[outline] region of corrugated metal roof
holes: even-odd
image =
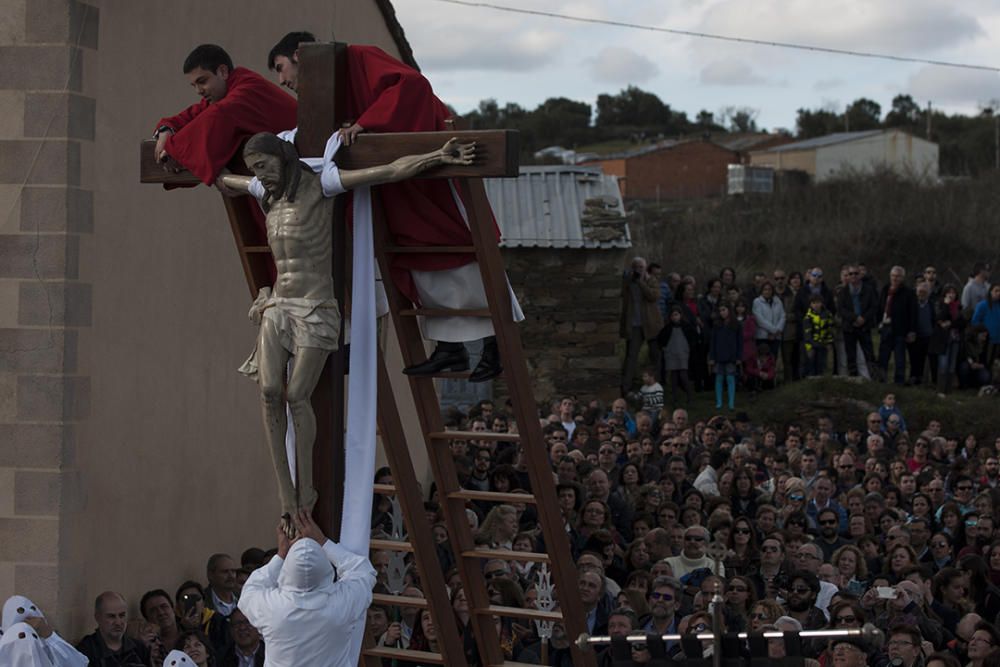
[[[643,155],[672,148],[681,144],[696,141],[693,139],[669,139],[645,145],[633,149],[600,155],[596,160],[620,159],[624,159]]]
[[[631,240],[617,178],[603,173],[599,168],[564,165],[522,167],[518,178],[484,178],[487,194],[501,230],[503,247],[581,248],[630,248]]]
[[[882,134],[886,130],[867,130],[869,131],[846,132],[836,133],[792,143],[786,144],[768,149],[761,152],[778,152],[806,150],[862,139]]]

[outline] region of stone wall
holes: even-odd
[[[75,458],[78,428],[90,415],[91,378],[80,356],[80,337],[92,324],[91,283],[80,278],[80,248],[93,234],[93,194],[85,175],[90,167],[95,128],[95,82],[84,75],[97,47],[98,9],[92,5],[70,0],[0,0],[0,229],[0,594],[4,597],[15,590],[31,591],[32,599],[59,619],[63,598],[58,562],[65,547],[63,509],[77,500]]]
[[[540,249],[516,248],[503,251],[509,275],[526,316],[520,330],[529,370],[533,379],[535,400],[544,403],[563,394],[574,394],[584,397],[596,396],[608,400],[617,396],[620,379],[620,360],[615,350],[619,340],[620,278],[627,251],[619,249]],[[502,383],[497,383],[497,400],[503,401],[505,389]]]

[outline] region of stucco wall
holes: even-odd
[[[30,234],[26,239],[2,240],[0,258],[19,257],[21,275],[0,277],[0,545],[0,599],[16,591],[39,599],[71,640],[90,630],[92,598],[105,588],[123,592],[135,608],[140,593],[155,586],[172,589],[186,577],[202,579],[208,554],[271,545],[277,516],[276,491],[259,421],[255,386],[234,371],[253,347],[254,329],[245,318],[250,299],[218,193],[204,187],[169,192],[137,182],[138,141],[149,136],[157,119],[196,101],[180,70],[184,56],[199,42],[224,44],[237,63],[264,72],[268,48],[287,31],[307,29],[326,39],[375,44],[398,56],[375,2],[305,0],[289,5],[233,0],[178,0],[165,9],[132,0],[93,0],[87,21],[80,22],[81,3],[63,0],[0,0],[0,47],[11,45],[0,66],[0,139],[30,137],[47,109],[57,109],[53,143],[34,169],[59,172],[42,194],[18,187],[28,160],[0,150],[0,202],[20,216],[0,219],[1,233]],[[52,226],[57,235],[40,245],[58,283],[40,283],[24,243],[38,238],[35,225]],[[13,354],[25,335],[51,339],[51,354],[19,360],[24,368],[12,369]],[[31,98],[33,88],[63,88],[70,80],[70,93]],[[85,39],[76,72],[69,63],[79,36]],[[63,46],[27,47],[33,41]]]

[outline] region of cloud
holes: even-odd
[[[698,28],[716,34],[828,47],[904,55],[923,55],[963,44],[987,35],[977,17],[938,0],[909,0],[904,8],[894,3],[875,3],[859,0],[828,0],[820,4],[812,0],[761,0],[751,3],[740,0],[722,0],[706,11]],[[702,52],[718,54],[721,43],[713,40],[697,40],[694,47]],[[746,54],[748,47],[755,53],[762,53],[761,47],[749,47],[734,44],[723,47],[729,52]]]
[[[553,62],[566,41],[565,35],[554,31],[533,29],[513,30],[499,35],[493,30],[466,26],[459,31],[453,31],[447,40],[440,39],[423,41],[415,54],[422,68],[434,69],[439,71],[476,70],[523,72],[542,69]]]
[[[651,60],[643,55],[624,47],[604,47],[595,58],[588,59],[591,78],[601,83],[622,84],[639,84],[651,79],[659,74],[659,67]]]
[[[835,88],[839,88],[847,83],[844,79],[837,77],[831,77],[818,80],[813,86],[813,90],[819,92],[825,92]]]
[[[919,100],[931,100],[937,104],[948,103],[963,105],[973,105],[1000,98],[1000,73],[974,70],[960,70],[926,65],[910,77],[907,88],[908,92]]]
[[[750,66],[745,62],[732,58],[714,61],[703,68],[700,73],[700,82],[707,85],[759,85],[768,83],[766,79],[755,74]]]

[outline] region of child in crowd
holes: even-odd
[[[643,399],[643,410],[653,415],[658,414],[663,407],[664,399],[664,390],[661,384],[657,382],[655,374],[652,368],[648,368],[643,370],[642,379],[642,385],[640,389],[640,393]]]
[[[822,376],[826,368],[827,350],[834,340],[833,329],[834,321],[832,315],[825,306],[821,295],[817,294],[810,297],[810,306],[803,318],[802,326],[804,350],[806,354],[805,371],[806,376]]]
[[[882,419],[883,430],[888,422],[890,417],[894,415],[898,417],[900,424],[899,430],[903,432],[907,431],[905,419],[896,404],[896,397],[894,393],[889,393],[884,396],[882,404],[878,411]]]
[[[684,317],[680,305],[673,305],[670,311],[668,320],[658,336],[657,341],[663,351],[664,382],[669,373],[673,404],[677,406],[677,394],[678,386],[682,387],[686,393],[688,405],[692,397],[692,389],[688,373],[690,354],[691,349],[694,345],[695,331],[688,319]]]
[[[711,331],[709,351],[709,367],[714,367],[715,377],[716,409],[721,409],[723,404],[723,385],[725,384],[728,394],[728,409],[735,410],[736,377],[741,358],[741,349],[742,345],[741,328],[727,303],[719,304],[715,322]]]
[[[769,345],[765,342],[758,345],[756,358],[753,364],[744,366],[748,384],[753,392],[775,388],[776,360]]]

